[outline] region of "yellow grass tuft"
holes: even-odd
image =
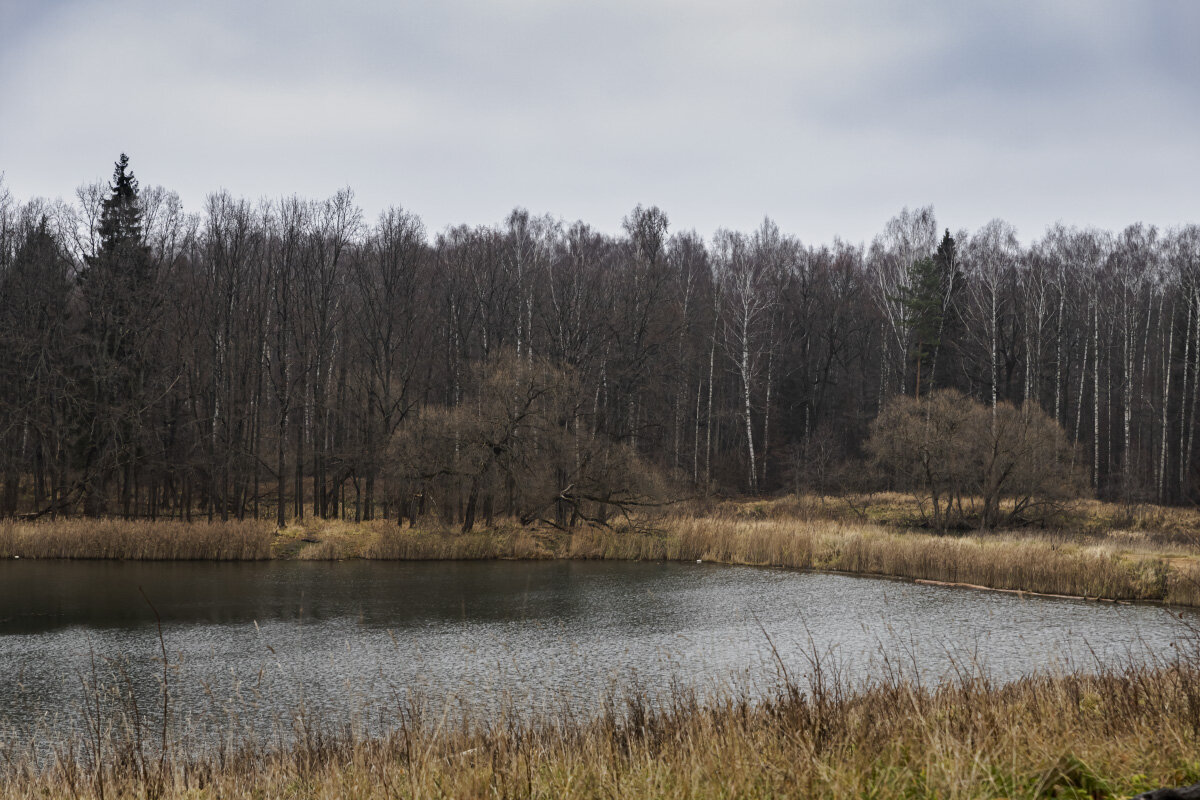
[[[682,687],[656,704],[634,690],[594,717],[564,711],[537,716],[505,711],[448,725],[442,708],[410,702],[396,709],[392,732],[376,739],[304,717],[292,746],[231,736],[218,753],[205,755],[172,748],[162,762],[128,745],[147,733],[131,727],[130,718],[108,728],[97,748],[102,760],[70,755],[94,753],[90,730],[68,734],[53,758],[38,758],[37,748],[9,743],[8,760],[0,760],[0,798],[98,797],[495,798],[765,798],[769,797],[914,799],[955,798],[1121,798],[1151,789],[1200,781],[1200,670],[1192,657],[1151,668],[1131,666],[1097,675],[1039,675],[1001,686],[969,673],[952,683],[929,689],[892,673],[857,691],[825,673],[783,680],[759,703],[737,690],[702,698]]]
[[[73,518],[30,522],[0,520],[0,558],[128,559],[133,560],[261,560],[271,558],[272,527],[267,523],[253,520],[224,522],[140,521],[113,519]]]

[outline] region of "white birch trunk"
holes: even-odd
[[[769,426],[772,395],[773,363],[774,347],[772,346],[768,354],[768,365],[766,379],[763,433],[762,444],[760,456],[761,468],[761,477],[758,485],[766,486],[767,478],[767,457],[769,442]]]
[[[1058,315],[1056,321],[1056,356],[1055,379],[1055,419],[1060,425],[1064,423],[1062,415],[1063,375],[1063,336],[1065,296],[1065,292],[1060,285],[1059,290],[1059,298]]]
[[[1163,354],[1162,362],[1163,374],[1163,390],[1161,420],[1161,441],[1158,473],[1157,478],[1157,494],[1160,504],[1164,501],[1165,480],[1167,468],[1167,457],[1169,433],[1168,426],[1168,409],[1170,398],[1170,377],[1171,355],[1173,347],[1174,317],[1174,304],[1172,304],[1169,318],[1167,322],[1168,332],[1166,348]],[[1160,315],[1160,320],[1164,318]]]
[[[997,354],[998,346],[998,325],[997,294],[998,288],[994,282],[991,287],[990,300],[990,363],[991,385],[991,398],[993,429],[995,425],[998,399],[998,358]]]
[[[711,483],[712,426],[713,422],[713,389],[715,362],[716,329],[715,323],[710,351],[708,382],[708,391],[706,413],[706,440],[705,463],[705,482],[706,492]]]
[[[1099,345],[1099,315],[1098,302],[1093,299],[1093,374],[1094,392],[1093,403],[1094,407],[1093,444],[1094,451],[1093,476],[1093,488],[1099,489],[1100,447],[1100,368]]]
[[[1190,476],[1192,455],[1193,451],[1196,427],[1196,407],[1200,399],[1197,395],[1196,389],[1200,384],[1200,289],[1194,293],[1193,298],[1196,303],[1196,311],[1193,315],[1194,325],[1193,329],[1192,364],[1193,385],[1188,424],[1188,436],[1185,450],[1181,457],[1183,464],[1181,471],[1181,489],[1184,497],[1187,491],[1187,481]]]
[[[1183,369],[1181,392],[1181,403],[1179,423],[1179,489],[1181,500],[1186,489],[1187,463],[1185,452],[1185,448],[1187,432],[1187,412],[1189,405],[1189,400],[1195,401],[1189,394],[1190,357],[1192,340],[1191,333],[1192,319],[1196,304],[1194,296],[1188,298],[1186,320],[1183,333],[1184,338]]]
[[[1073,444],[1077,446],[1073,448],[1072,464],[1074,465],[1081,432],[1082,410],[1085,395],[1087,370],[1089,340],[1085,335],[1084,340],[1084,348],[1080,368],[1080,375],[1079,388],[1077,400],[1073,440]]]
[[[742,316],[741,333],[740,369],[743,387],[743,394],[746,440],[747,448],[749,489],[752,494],[757,491],[757,478],[755,454],[752,429],[751,370],[749,340],[750,315],[748,307],[744,307]]]

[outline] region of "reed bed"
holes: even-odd
[[[719,563],[830,571],[970,585],[994,589],[1126,601],[1159,602],[1184,606],[1200,606],[1200,550],[1189,548],[1168,550],[1158,543],[1122,538],[1058,532],[939,535],[869,523],[841,521],[781,512],[776,505],[767,513],[748,513],[728,505],[701,516],[694,511],[669,515],[629,528],[583,528],[569,534],[505,525],[464,534],[452,529],[401,528],[385,521],[358,524],[313,522],[304,527],[289,528],[282,539],[298,559],[362,558],[388,560],[575,558],[579,559],[705,561]]]
[[[831,571],[971,585],[995,589],[1128,601],[1149,601],[1191,606],[1200,605],[1200,570],[1194,557],[1167,558],[1156,552],[1121,551],[1101,545],[1079,545],[1061,539],[997,534],[942,536],[887,529],[881,526],[823,521],[676,517],[665,521],[662,535],[588,531],[572,536],[569,555],[578,558],[686,560]]]
[[[501,526],[465,534],[454,531],[439,531],[403,529],[390,525],[383,529],[365,554],[368,558],[384,560],[481,559],[540,559],[560,557],[562,550],[559,536],[518,526]]]
[[[168,738],[166,750],[154,751],[155,730],[139,727],[130,715],[90,725],[56,743],[51,756],[31,744],[8,742],[0,757],[0,798],[104,797],[199,798],[766,798],[1120,798],[1158,787],[1191,783],[1200,779],[1200,669],[1194,653],[1154,665],[1131,665],[1094,674],[1041,674],[1000,686],[968,667],[953,682],[929,688],[894,669],[866,685],[851,686],[828,661],[814,655],[803,673],[790,673],[783,664],[767,696],[752,700],[748,690],[731,689],[704,697],[682,686],[657,703],[635,690],[610,700],[597,714],[582,716],[567,710],[534,718],[511,709],[482,719],[467,715],[453,725],[436,705],[399,700],[387,734],[372,736],[298,715],[289,745],[230,735],[215,753],[190,753]]]
[[[74,518],[31,522],[15,521],[0,521],[0,558],[122,559],[137,560],[212,560],[217,561],[270,559],[272,552],[272,528],[269,523],[257,521],[199,522]]]
[[[609,529],[583,528],[570,533],[503,522],[465,534],[447,526],[403,527],[386,520],[359,523],[313,519],[275,532],[267,522],[192,523],[78,519],[34,522],[0,522],[0,558],[212,559],[217,560],[284,558],[327,560],[358,558],[387,560],[575,558],[633,560],[684,560],[845,572],[1056,595],[1200,606],[1200,544],[1195,544],[1200,516],[1186,510],[1146,508],[1126,510],[1106,504],[1091,504],[1069,513],[1094,521],[1086,526],[1057,530],[936,535],[914,528],[863,521],[875,516],[898,517],[911,511],[911,500],[899,495],[873,498],[874,506],[854,499],[785,498],[780,500],[695,505],[630,526]]]

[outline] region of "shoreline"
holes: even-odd
[[[444,714],[414,698],[400,702],[388,731],[371,733],[306,716],[293,744],[233,729],[215,753],[198,751],[163,730],[153,716],[121,716],[120,707],[105,711],[103,732],[76,727],[55,732],[58,757],[41,759],[31,743],[0,742],[0,798],[207,797],[387,798],[448,797],[677,798],[690,797],[972,798],[1055,797],[1127,798],[1139,792],[1200,781],[1200,722],[1195,711],[1200,683],[1200,653],[1186,647],[1151,669],[1129,664],[1095,672],[1037,673],[1002,684],[975,670],[930,687],[895,666],[872,684],[856,687],[834,672],[821,670],[820,655],[807,672],[781,673],[762,699],[752,700],[735,685],[708,695],[680,685],[659,702],[634,686],[591,715],[549,711],[524,719],[518,709],[504,708],[446,726]]]
[[[110,728],[110,739],[95,745],[103,763],[23,760],[29,743],[7,742],[10,761],[0,758],[0,797],[277,797],[620,797],[624,798],[770,796],[914,798],[1119,797],[1200,780],[1200,652],[1185,645],[1149,668],[1131,663],[1097,673],[1037,674],[1002,684],[974,671],[938,686],[922,686],[897,673],[867,687],[850,688],[816,663],[795,665],[795,681],[785,672],[777,691],[752,703],[735,687],[711,697],[682,689],[662,704],[651,704],[635,687],[596,717],[552,716],[525,724],[501,711],[452,730],[417,705],[398,707],[394,731],[373,737],[350,730],[306,726],[296,747],[230,735],[228,750],[213,758],[172,742],[166,759],[121,760],[130,743],[160,736],[153,723]],[[314,521],[277,532],[268,522],[169,524],[97,520],[0,524],[0,558],[69,559],[44,553],[103,554],[90,560],[294,561],[379,560],[633,560],[763,567],[1060,599],[1190,606],[1151,596],[1124,598],[1030,589],[1066,586],[1194,599],[1194,550],[1149,537],[1137,547],[1117,547],[1131,536],[1073,531],[987,533],[944,536],[893,526],[722,507],[710,512],[667,515],[656,521],[657,530],[582,530],[569,534],[503,524],[466,534],[438,528],[399,528],[394,522],[354,523]],[[64,752],[88,753],[90,732],[63,730]]]
[[[1200,545],[1192,546],[1180,531],[1109,529],[993,532],[940,535],[888,523],[805,516],[780,502],[769,504],[759,502],[663,515],[643,529],[579,529],[569,533],[502,523],[465,534],[442,527],[400,528],[394,521],[352,522],[313,520],[278,531],[267,521],[165,522],[78,519],[29,522],[0,521],[0,559],[33,559],[254,561],[271,560],[548,560],[701,561],[720,564],[786,568],[867,577],[883,577],[931,585],[1080,600],[1151,603],[1179,607],[1200,607]]]
[[[503,556],[471,558],[426,558],[384,559],[360,557],[329,559],[301,559],[285,557],[276,557],[257,559],[141,559],[65,557],[53,558],[22,557],[0,558],[0,561],[9,560],[71,562],[144,563],[213,563],[242,564],[289,563],[304,561],[312,563],[340,563],[350,561],[392,563],[407,562],[448,563],[466,563],[486,561],[529,563],[607,561],[688,564],[693,563],[690,559],[643,559],[601,558],[568,555],[548,557],[519,557]],[[1023,589],[1001,588],[961,582],[951,582],[880,573],[855,572],[833,569],[810,568],[699,559],[694,562],[729,567],[784,570],[805,574],[838,576],[871,580],[882,580],[917,585],[1034,597],[1045,599],[1078,601],[1119,605],[1152,605],[1170,609],[1174,608],[1187,609],[1200,607],[1154,599],[1127,600],[1106,597],[1049,593]]]

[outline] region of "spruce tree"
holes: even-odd
[[[95,252],[86,259],[87,267],[83,274],[83,291],[89,307],[90,322],[121,325],[128,322],[137,295],[144,292],[151,277],[149,251],[143,240],[141,207],[138,194],[138,182],[128,167],[128,157],[123,152],[115,165],[109,197],[104,200],[97,232],[98,246]]]
[[[905,320],[911,332],[913,341],[911,354],[916,363],[916,397],[920,397],[923,367],[928,364],[937,345],[941,324],[941,311],[940,282],[935,261],[931,258],[923,258],[913,262],[909,269],[909,284],[902,288],[899,299],[904,308]]]
[[[940,356],[944,353],[950,354],[955,351],[954,343],[962,334],[961,320],[958,310],[958,299],[964,285],[964,279],[957,253],[957,244],[947,228],[934,256],[934,260],[940,283],[939,290],[942,301],[939,318],[939,328],[935,347],[931,359],[928,384],[932,387],[935,377],[936,369],[939,363],[946,360]]]
[[[16,513],[22,474],[32,476],[33,499],[38,512],[45,510],[46,471],[55,472],[58,464],[60,421],[68,399],[62,378],[64,356],[68,349],[66,330],[70,284],[68,276],[69,261],[44,214],[18,235],[20,241],[7,270],[0,270],[0,471],[3,475],[3,489],[0,493],[0,515],[10,516]],[[8,420],[23,420],[20,425],[4,424]]]
[[[904,309],[905,319],[912,336],[912,357],[916,364],[916,378],[915,395],[920,398],[923,374],[931,384],[933,369],[944,337],[952,331],[954,316],[954,298],[962,279],[958,266],[955,241],[947,229],[934,256],[916,260],[909,268],[907,285],[902,288],[897,298]]]
[[[108,486],[115,473],[123,476],[122,498],[127,508],[129,488],[139,455],[140,419],[151,366],[147,353],[153,306],[153,280],[151,254],[143,239],[142,214],[136,178],[128,167],[128,157],[123,153],[115,165],[109,196],[104,200],[97,229],[97,250],[86,258],[86,267],[81,276],[81,293],[87,307],[83,334],[89,348],[82,369],[81,383],[88,388],[77,451],[82,464],[85,510],[93,515],[106,512]]]

